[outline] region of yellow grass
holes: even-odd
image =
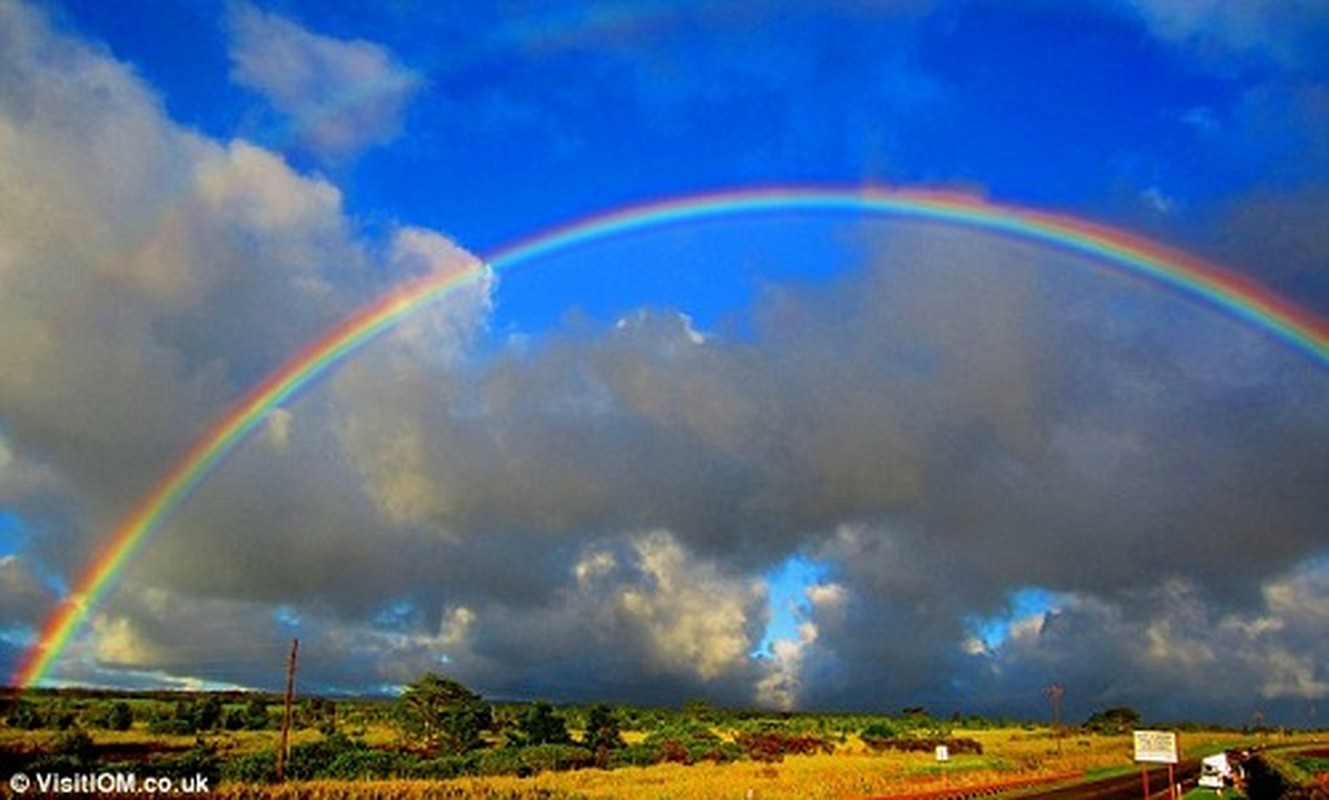
[[[1018,778],[1106,772],[1133,769],[1130,736],[1094,736],[1071,733],[1059,739],[1046,730],[956,731],[954,735],[976,739],[983,744],[984,754],[955,756],[947,763],[938,765],[932,753],[873,752],[853,736],[832,754],[790,756],[775,765],[746,761],[727,764],[663,765],[615,769],[544,773],[530,778],[507,776],[440,781],[312,782],[273,786],[223,785],[217,788],[220,797],[331,800],[342,798],[465,798],[531,800],[623,798],[627,800],[738,798],[761,800],[776,798],[849,798],[930,791],[936,789],[979,785]],[[215,744],[224,758],[274,747],[275,731],[225,733],[202,737]],[[1182,733],[1183,756],[1196,757],[1234,746],[1254,744],[1254,739],[1230,733]],[[97,743],[154,741],[164,749],[192,746],[195,736],[155,736],[138,727],[123,733],[95,731]],[[21,743],[44,750],[59,736],[57,732],[0,730],[0,745]],[[311,730],[295,733],[293,742],[318,740],[321,735]],[[641,738],[634,731],[627,738]]]
[[[1063,756],[1057,757],[1054,742],[1046,738],[1011,739],[1010,731],[971,734],[985,743],[985,756],[959,756],[939,765],[931,753],[873,753],[856,741],[831,754],[786,757],[781,763],[768,764],[746,761],[724,764],[703,763],[692,765],[664,764],[646,767],[544,773],[530,778],[506,776],[438,781],[387,781],[355,784],[321,781],[275,787],[222,786],[221,796],[233,798],[268,797],[284,800],[330,800],[346,797],[540,798],[622,798],[626,800],[709,800],[713,798],[797,798],[825,800],[978,785],[1017,777],[1053,775],[1130,762],[1120,738],[1095,737],[1082,752],[1063,742]]]
[[[1059,741],[1048,732],[1000,731],[956,732],[983,742],[984,756],[959,756],[939,765],[931,753],[873,753],[855,739],[832,754],[788,757],[776,765],[744,761],[726,764],[662,765],[604,770],[546,773],[529,778],[511,777],[465,778],[446,781],[312,782],[274,786],[222,785],[219,796],[229,798],[273,798],[277,800],[339,800],[343,798],[478,798],[482,800],[555,800],[621,798],[625,800],[707,800],[728,798],[822,800],[922,792],[987,784],[1006,780],[1133,769],[1130,736],[1065,736]],[[1183,756],[1195,756],[1251,741],[1247,737],[1218,733],[1182,735]]]

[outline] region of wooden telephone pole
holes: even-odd
[[[276,777],[278,782],[284,781],[285,765],[289,757],[289,734],[292,722],[293,712],[294,679],[296,666],[298,646],[298,638],[294,638],[292,643],[287,662],[283,718],[279,748],[277,753],[276,770]]]
[[[1053,734],[1056,741],[1058,754],[1060,755],[1062,751],[1061,712],[1061,702],[1064,695],[1064,689],[1059,683],[1053,683],[1047,690],[1047,694],[1050,700],[1052,711],[1052,722]]]

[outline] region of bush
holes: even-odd
[[[801,754],[808,755],[820,752],[831,753],[835,750],[833,743],[812,734],[797,734],[774,730],[739,734],[736,738],[736,743],[748,757],[754,760],[766,762],[780,762],[786,754]]]
[[[126,701],[117,701],[111,705],[106,713],[105,724],[108,729],[116,731],[127,731],[132,727],[133,719],[133,711]]]
[[[861,734],[866,744],[875,751],[891,750],[901,752],[933,752],[938,746],[946,746],[951,755],[971,754],[980,756],[983,752],[982,743],[970,738],[905,737],[883,740],[874,737],[871,741]]]
[[[276,750],[267,750],[226,760],[220,770],[221,780],[250,783],[271,783],[276,781]]]
[[[899,738],[900,732],[896,727],[886,722],[874,722],[862,730],[859,735],[860,739],[871,748],[875,750],[886,749],[894,741]]]
[[[416,761],[412,766],[411,777],[415,778],[433,780],[444,780],[458,777],[470,773],[472,758],[465,756],[446,756]]]
[[[657,748],[643,743],[627,745],[610,751],[606,766],[611,769],[620,767],[637,766],[647,766],[656,763]]]
[[[152,774],[169,777],[177,780],[198,775],[206,776],[210,781],[216,781],[221,774],[221,762],[215,746],[198,739],[191,749],[177,757],[157,760],[144,765]]]
[[[94,770],[99,765],[95,745],[91,737],[82,730],[74,729],[60,735],[57,739],[51,753],[36,760],[29,768],[34,771],[67,774],[75,772],[86,772]]]
[[[480,751],[471,757],[471,771],[475,774],[483,776],[516,775],[525,777],[532,772],[523,762],[520,749],[514,748],[504,748]]]
[[[336,780],[367,780],[412,777],[415,773],[420,759],[408,754],[369,749],[351,749],[340,753],[320,772],[320,776]]]
[[[601,703],[591,707],[587,713],[585,727],[585,747],[597,753],[597,759],[604,761],[608,759],[608,755],[605,751],[621,748],[625,745],[621,735],[621,726],[614,712],[608,705]]]
[[[318,778],[331,777],[325,771],[339,756],[347,752],[368,749],[363,743],[354,741],[342,734],[335,734],[313,742],[301,743],[290,748],[290,755],[285,766],[285,777],[290,780],[309,780]]]
[[[150,721],[148,725],[148,731],[153,734],[162,735],[188,735],[195,732],[193,720],[177,718],[162,718],[158,717]]]
[[[543,701],[536,701],[527,707],[519,722],[523,741],[529,745],[553,744],[558,745],[569,744],[571,740],[564,718],[555,711],[552,705]]]
[[[656,730],[649,734],[644,744],[654,749],[655,757],[653,763],[669,762],[687,764],[703,761],[724,762],[736,760],[744,755],[742,749],[734,743],[722,741],[714,732],[699,722],[685,720]]]
[[[520,753],[521,762],[533,773],[548,771],[559,771],[580,769],[594,765],[595,758],[592,752],[581,746],[562,744],[546,744],[521,748]]]
[[[46,723],[36,704],[23,700],[18,700],[5,719],[5,724],[10,727],[25,730],[35,730],[41,728]]]

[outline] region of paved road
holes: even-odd
[[[1022,794],[1021,798],[1035,798],[1042,800],[1143,800],[1143,782],[1139,770],[1126,774],[1088,783],[1082,783],[1030,794]],[[1200,763],[1198,759],[1185,759],[1176,766],[1175,779],[1185,787],[1193,786],[1198,778]],[[1167,797],[1168,781],[1168,769],[1164,766],[1149,770],[1149,786],[1151,798]]]

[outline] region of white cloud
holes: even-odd
[[[279,452],[284,451],[288,448],[294,416],[293,412],[288,409],[282,408],[273,411],[266,420],[265,429],[268,443]]]
[[[573,571],[580,588],[585,590],[591,587],[596,580],[613,572],[617,566],[617,561],[611,552],[604,550],[599,550],[587,554],[576,563]]]
[[[799,625],[797,638],[776,640],[771,643],[771,656],[758,664],[763,673],[757,682],[754,694],[757,704],[786,710],[798,708],[808,683],[816,676],[810,675],[809,663],[825,654],[814,652],[820,632],[818,623],[836,625],[842,624],[848,601],[848,594],[844,586],[831,582],[819,582],[804,587],[804,593],[808,603],[807,618]]]
[[[23,554],[25,573],[70,578],[81,571],[125,513],[226,407],[338,319],[406,279],[448,270],[475,270],[479,279],[418,315],[416,339],[395,348],[454,352],[488,312],[491,283],[473,258],[440,235],[404,226],[383,243],[370,240],[345,216],[340,190],[324,179],[298,173],[280,156],[243,140],[215,142],[176,124],[137,74],[98,48],[54,30],[41,11],[19,3],[0,3],[0,183],[15,190],[0,193],[0,340],[15,345],[0,348],[0,508],[14,510],[31,533]],[[365,520],[355,474],[325,456],[336,448],[326,404],[301,405],[297,427],[292,407],[274,413],[265,431],[270,447],[254,448],[251,472],[191,497],[192,515],[175,532],[177,542],[227,527],[233,514],[256,514],[241,530],[258,537],[297,496],[306,522],[291,522],[286,531],[299,539],[305,523],[319,526],[319,536],[303,540],[316,552]],[[241,534],[217,552],[191,545],[164,559],[136,562],[114,596],[132,596],[145,585],[169,586],[176,603],[166,610],[143,603],[105,618],[77,657],[94,665],[98,655],[132,660],[133,653],[189,639],[188,631],[169,626],[191,595],[180,577],[198,569],[219,595],[251,575],[244,591],[253,590],[284,548],[266,549],[272,558],[256,559],[253,543]],[[243,614],[257,632],[266,629],[262,603]],[[25,603],[50,609],[53,596],[25,592]],[[283,467],[271,463],[274,450],[291,454]],[[231,490],[250,498],[237,504]]]
[[[1169,214],[1174,212],[1178,205],[1177,201],[1157,186],[1148,186],[1139,193],[1140,201],[1149,209],[1160,214]]]
[[[344,157],[397,137],[405,107],[424,82],[418,73],[396,62],[391,53],[381,45],[361,40],[342,40],[311,32],[291,20],[242,4],[232,14],[230,52],[234,81],[261,94],[275,111],[289,118],[294,138],[325,157]]]
[[[618,609],[643,630],[653,650],[658,664],[667,671],[690,670],[705,681],[746,666],[753,644],[751,620],[765,601],[765,587],[760,581],[722,574],[714,565],[692,558],[670,533],[656,532],[640,537],[634,545],[643,579],[618,592]]]
[[[161,663],[163,653],[145,640],[129,617],[98,614],[91,622],[91,634],[95,642],[94,652],[97,661],[116,666],[148,667]]]
[[[771,643],[771,655],[764,667],[766,673],[756,684],[755,699],[759,705],[787,710],[796,708],[803,689],[803,666],[807,649],[815,643],[817,636],[816,625],[809,622],[800,626],[798,639],[780,639]]]
[[[394,327],[391,338],[405,347],[409,358],[444,365],[455,362],[462,354],[462,349],[484,325],[492,306],[492,297],[497,288],[497,275],[476,257],[446,237],[432,230],[405,225],[393,233],[388,254],[388,264],[400,282],[422,279],[455,281],[447,292],[448,302],[437,302],[415,312]]]

